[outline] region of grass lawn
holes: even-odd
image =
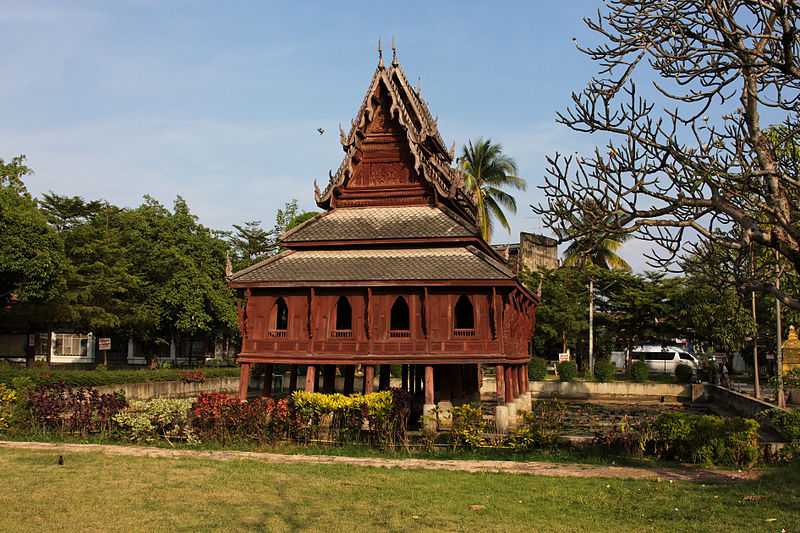
[[[800,526],[800,464],[773,470],[760,481],[726,485],[542,477],[433,471],[405,471],[326,465],[273,465],[250,461],[221,462],[201,459],[147,459],[83,453],[65,456],[65,466],[57,466],[54,452],[0,450],[0,531],[84,530],[101,531],[196,531],[201,530],[328,531],[405,530],[426,531],[754,531],[797,531]]]

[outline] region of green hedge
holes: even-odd
[[[642,361],[635,361],[631,367],[631,376],[634,381],[640,383],[645,382],[649,380],[649,370],[646,363]]]
[[[613,381],[616,376],[616,368],[612,362],[607,360],[601,360],[596,362],[594,370],[595,379],[599,382],[603,383]]]
[[[529,363],[528,368],[528,375],[530,380],[536,381],[540,381],[545,379],[547,375],[547,362],[545,359],[538,357],[532,357]]]
[[[51,368],[24,368],[4,367],[0,366],[0,384],[11,385],[13,378],[28,377],[36,384],[53,384],[61,382],[73,386],[97,386],[162,381],[182,381],[182,377],[178,373],[189,369],[164,369],[100,370],[82,370]],[[207,367],[202,369],[205,379],[240,376],[238,367],[217,368]]]
[[[575,362],[571,361],[565,361],[558,363],[557,368],[558,375],[560,382],[570,382],[574,381],[577,376],[577,366]]]

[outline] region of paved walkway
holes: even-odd
[[[0,441],[0,448],[51,451],[55,453],[102,453],[113,455],[165,458],[198,458],[223,461],[234,460],[252,460],[275,464],[324,464],[387,468],[441,470],[469,472],[486,472],[533,475],[556,477],[607,478],[712,482],[729,482],[756,479],[762,474],[757,470],[740,471],[691,468],[646,468],[563,463],[475,460],[389,459],[318,455],[295,455],[259,452],[231,451],[208,451],[115,445],[77,444]]]

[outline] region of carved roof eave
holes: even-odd
[[[340,137],[345,153],[342,163],[335,174],[330,174],[327,186],[321,192],[315,180],[315,200],[320,207],[327,208],[335,188],[342,185],[353,173],[353,159],[358,150],[358,146],[365,135],[366,126],[374,119],[376,102],[372,98],[379,83],[383,83],[391,97],[390,114],[403,126],[414,161],[415,170],[434,187],[440,196],[454,200],[468,211],[474,212],[475,207],[473,201],[463,190],[463,180],[460,171],[451,166],[453,154],[447,151],[439,134],[437,125],[420,95],[409,86],[402,69],[398,66],[388,68],[380,66],[376,69],[362,103],[348,135],[340,129]],[[401,91],[405,92],[420,126],[416,127],[400,94]],[[424,144],[430,139],[438,150],[429,153]],[[396,73],[399,86],[393,79]]]

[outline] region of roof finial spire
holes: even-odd
[[[379,68],[383,68],[384,67],[382,51],[381,39],[379,37],[378,42],[378,43],[379,65],[378,63]]]
[[[392,36],[392,42],[391,46],[392,50],[392,66],[396,68],[399,64],[399,63],[397,59],[397,51],[395,38],[396,37]]]

